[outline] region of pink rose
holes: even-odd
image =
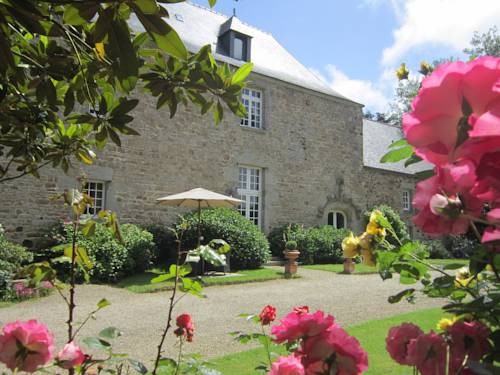
[[[471,194],[470,190],[474,185],[476,178],[474,162],[463,160],[454,164],[449,164],[436,168],[436,175],[418,183],[417,182],[416,191],[413,201],[414,207],[418,209],[419,213],[412,218],[413,222],[425,232],[430,235],[451,234],[464,234],[468,229],[470,220],[461,216],[463,211],[473,216],[479,216],[483,207],[483,203]],[[438,195],[444,196],[448,197],[448,203],[439,209],[444,202],[439,202]]]
[[[52,359],[54,348],[54,342],[53,337],[45,325],[39,323],[35,320],[25,321],[17,321],[3,326],[3,333],[0,337],[0,362],[4,363],[10,370],[17,369],[19,371],[34,372],[39,367],[44,365]]]
[[[462,321],[458,321],[451,325],[447,330],[451,337],[450,354],[450,373],[453,374],[460,368],[466,355],[468,355],[468,359],[474,361],[480,360],[484,355],[490,351],[491,346],[488,340],[488,337],[491,333],[489,328],[480,322],[476,321],[468,322]]]
[[[500,118],[500,91],[498,83],[500,76],[500,59],[493,57],[482,57],[468,63],[454,62],[438,66],[433,73],[425,78],[422,83],[422,87],[412,104],[412,112],[403,115],[403,128],[406,138],[416,149],[416,154],[425,160],[438,166],[449,163],[454,161],[454,154],[459,155],[461,150],[455,150],[457,143],[462,143],[463,139],[459,140],[459,122],[464,121],[472,126],[469,136],[473,138],[497,137],[500,132],[497,125]]]
[[[306,374],[315,373],[321,374],[325,372],[316,370],[322,368],[326,364],[330,363],[331,368],[332,359],[336,360],[333,365],[337,370],[336,374],[341,375],[355,375],[363,373],[368,367],[368,358],[367,354],[362,348],[356,338],[348,335],[346,331],[334,323],[329,329],[316,336],[305,339],[300,350],[303,356],[303,361],[306,366]]]
[[[277,361],[272,364],[271,370],[267,375],[304,375],[305,371],[300,359],[293,355],[287,356],[289,357],[280,356]]]
[[[82,364],[84,362],[85,356],[81,349],[76,345],[72,342],[65,344],[63,349],[59,352],[56,358],[59,366],[66,369],[69,369]]]
[[[399,326],[392,327],[389,331],[386,341],[386,348],[391,357],[398,363],[404,365],[414,365],[408,356],[408,345],[424,332],[419,327],[410,323],[404,323]]]
[[[315,313],[291,312],[282,319],[280,320],[281,325],[272,327],[272,334],[276,336],[275,340],[277,343],[292,342],[300,338],[315,336],[332,326],[334,322],[334,317],[330,315],[326,315],[321,311],[316,311]]]
[[[413,340],[410,341],[408,347],[408,362],[414,364],[421,373],[423,375],[446,375],[446,365],[447,346],[443,337],[431,331],[429,334],[422,334]]]

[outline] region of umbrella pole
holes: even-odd
[[[198,236],[197,243],[197,247],[199,248],[201,245],[201,201],[198,201],[198,219],[197,238]],[[204,275],[205,269],[205,262],[203,258],[201,258],[201,274]]]

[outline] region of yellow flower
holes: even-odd
[[[364,250],[361,250],[362,259],[363,259],[362,263],[365,265],[370,266],[374,266],[376,265],[373,253],[371,250],[367,250],[363,249]]]
[[[436,326],[438,330],[440,330],[445,331],[457,321],[457,319],[458,318],[454,317],[451,319],[447,318],[443,318],[438,322]]]
[[[472,276],[468,267],[462,267],[456,272],[455,279],[455,286],[459,287],[462,286],[471,286],[472,278]]]
[[[370,250],[371,248],[373,236],[366,232],[360,236],[358,237],[359,245],[362,249],[366,250]]]
[[[343,253],[345,258],[353,258],[357,256],[358,255],[359,239],[354,236],[352,232],[351,232],[349,236],[345,238],[342,242],[342,247]]]
[[[375,210],[371,213],[370,217],[369,222],[366,228],[366,232],[371,235],[382,237],[385,237],[386,234],[386,230],[379,225],[377,219],[381,216],[383,215],[381,211],[377,210]]]
[[[95,52],[97,56],[100,60],[103,60],[105,56],[105,54],[104,43],[100,42],[99,43],[95,43]]]

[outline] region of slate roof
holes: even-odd
[[[219,34],[230,28],[252,37],[251,44],[251,60],[254,64],[254,72],[312,90],[354,102],[332,89],[297,60],[270,34],[246,24],[237,18],[225,16],[207,8],[188,2],[164,4],[170,15],[168,22],[179,34],[188,49],[193,52],[197,51],[206,44],[211,44],[216,60],[229,63],[235,66],[240,66],[243,62],[215,52]],[[138,30],[143,30],[142,25],[135,19],[131,19],[132,26]]]
[[[389,151],[388,147],[393,142],[402,139],[402,132],[401,128],[395,126],[369,120],[363,119],[363,162],[364,166],[389,171],[407,174],[414,174],[421,171],[432,169],[430,164],[422,162],[405,167],[403,161],[396,163],[381,163],[379,159]]]

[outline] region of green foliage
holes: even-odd
[[[252,63],[243,64],[235,73],[227,64],[217,65],[209,45],[202,47],[198,53],[189,52],[174,29],[168,23],[169,12],[156,0],[70,2],[51,0],[37,2],[6,0],[0,4],[0,130],[0,154],[5,160],[0,166],[0,183],[29,174],[39,176],[39,168],[49,164],[67,171],[75,160],[90,165],[96,157],[96,150],[102,149],[109,140],[120,147],[122,135],[138,135],[132,124],[134,117],[133,109],[138,105],[138,86],[157,99],[157,109],[167,105],[173,118],[179,105],[195,104],[203,115],[211,110],[217,123],[222,120],[224,103],[234,115],[243,116],[246,108],[238,101],[245,81],[252,68]],[[129,23],[134,17],[145,32],[130,29]]]
[[[381,211],[384,217],[388,220],[401,242],[405,243],[405,242],[410,240],[408,229],[405,223],[401,218],[399,214],[390,206],[385,204],[373,206],[371,210],[368,210],[363,213],[364,221],[365,226],[369,221],[370,215],[373,210],[377,210]],[[396,245],[398,244],[394,237],[389,237],[388,240],[390,244]]]
[[[442,240],[440,239],[437,239],[425,242],[425,246],[427,247],[427,251],[429,252],[429,258],[434,259],[445,259],[450,258],[453,256],[452,255],[447,249],[444,245]]]
[[[285,248],[286,241],[293,240],[298,242],[302,239],[304,232],[303,225],[293,223],[273,228],[268,235],[268,240],[270,245],[270,249],[273,256],[283,257],[283,252]]]
[[[297,242],[293,240],[290,240],[286,242],[285,247],[286,250],[295,250],[299,247],[298,246]]]
[[[150,267],[154,258],[155,247],[152,234],[135,225],[129,224],[120,225],[120,231],[123,238],[123,243],[119,242],[116,237],[108,227],[101,223],[96,223],[93,235],[88,237],[78,232],[77,240],[79,247],[84,248],[92,265],[88,272],[93,282],[115,282],[124,277],[133,274],[143,272]],[[70,264],[66,261],[59,261],[58,256],[66,249],[72,247],[67,245],[70,241],[73,230],[71,224],[63,227],[63,235],[66,243],[55,247],[46,253],[51,258],[59,278],[63,280],[68,280]],[[80,271],[78,279],[82,280],[83,275]]]
[[[456,258],[463,258],[467,259],[471,257],[475,249],[479,245],[479,241],[475,237],[466,235],[453,236],[445,236],[442,240],[443,244],[446,249],[451,255],[451,257]]]
[[[343,240],[350,232],[346,229],[336,229],[328,225],[310,228],[306,230],[304,239],[299,244],[299,250],[301,254],[299,258],[304,264],[342,263],[343,259],[343,254],[341,245]]]
[[[176,258],[177,254],[177,250],[175,244],[175,236],[169,228],[162,224],[150,224],[144,228],[153,235],[153,241],[155,245],[155,249],[154,260],[159,264],[164,264],[170,261],[171,262]]]
[[[267,261],[270,257],[269,250],[269,245],[266,238],[259,228],[236,211],[231,209],[223,208],[201,210],[201,231],[205,244],[215,239],[221,239],[227,242],[231,246],[230,257],[230,264],[232,269],[250,269],[257,268]],[[197,236],[198,215],[196,211],[185,216],[185,220],[189,223],[188,228],[184,234],[183,248],[188,250],[196,248]]]
[[[485,33],[481,34],[476,31],[473,36],[470,42],[470,48],[467,48],[462,51],[468,55],[472,58],[480,56],[493,56],[500,57],[500,37],[497,26],[493,26]]]
[[[273,229],[268,236],[273,255],[282,257],[287,242],[292,241],[296,243],[296,247],[300,252],[299,261],[304,264],[327,263],[341,263],[343,258],[341,245],[342,241],[349,232],[344,229],[337,229],[327,225],[319,227],[306,228],[301,225],[292,223],[279,227]]]
[[[24,247],[8,241],[4,234],[4,231],[0,223],[0,300],[6,297],[9,292],[9,286],[8,282],[16,276],[16,274],[22,266],[32,261],[34,255]]]

